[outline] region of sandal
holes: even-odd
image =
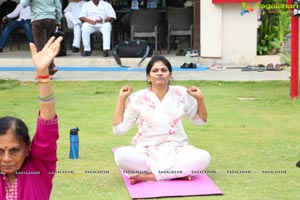
[[[185,69],[190,68],[190,64],[186,63],[184,63],[184,64],[180,66],[180,68],[184,68]]]
[[[282,71],[283,69],[281,64],[276,64],[274,70],[277,71]]]
[[[194,49],[187,51],[186,54],[187,57],[198,57],[199,55],[199,51],[197,49]]]
[[[49,70],[49,74],[52,76],[59,71],[58,70],[55,66],[54,68],[50,69]]]
[[[269,63],[266,68],[267,71],[274,71],[274,67],[272,63]]]
[[[189,66],[189,68],[197,68],[197,65],[194,63],[190,63]]]
[[[264,65],[260,64],[259,64],[257,68],[257,71],[260,72],[261,72],[265,71],[266,67]]]
[[[250,65],[247,66],[241,69],[241,71],[257,71],[257,67]]]
[[[221,64],[215,64],[211,65],[212,66],[208,69],[215,71],[220,71],[225,69],[225,67]]]

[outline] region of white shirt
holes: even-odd
[[[132,140],[132,146],[158,146],[165,143],[175,143],[183,145],[187,144],[187,137],[182,122],[183,115],[194,124],[201,125],[206,123],[201,119],[197,113],[197,108],[198,108],[196,99],[188,94],[185,87],[179,86],[170,86],[168,91],[161,102],[156,95],[148,89],[144,89],[130,95],[125,109],[123,121],[119,124],[113,127],[113,132],[116,134],[122,134],[130,130],[134,125],[138,125],[138,132]]]
[[[81,1],[77,2],[70,2],[64,10],[64,13],[69,12],[73,14],[71,15],[78,17],[81,11],[83,4],[87,2],[84,1]]]
[[[30,19],[31,19],[31,13],[30,6],[26,6],[24,9],[22,5],[21,7],[21,4],[18,4],[16,8],[12,12],[7,15],[7,17],[11,19],[12,18],[14,18],[18,17],[17,21],[25,20]]]
[[[100,0],[98,6],[95,5],[92,0],[88,2],[87,2],[84,4],[83,5],[81,11],[79,15],[79,19],[81,17],[85,17],[92,20],[100,19],[105,19],[109,17],[116,19],[116,14],[113,8],[110,3]],[[101,25],[100,23],[99,25]]]

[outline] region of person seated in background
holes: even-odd
[[[0,19],[1,19],[9,13],[10,13],[16,8],[17,4],[17,2],[10,0],[6,0],[5,2],[4,0],[0,6]]]
[[[72,51],[73,53],[78,52],[79,52],[81,40],[81,27],[82,23],[80,19],[78,17],[82,7],[82,5],[86,2],[82,0],[75,0],[72,2],[70,2],[64,10],[64,15],[66,19],[68,28],[73,29],[73,36]]]
[[[59,51],[61,42],[63,38],[59,36],[55,41],[55,37],[51,37],[42,50],[38,52],[34,44],[30,42],[30,49],[33,63],[36,70],[36,76],[38,88],[39,111],[37,115],[37,122],[35,134],[31,142],[29,131],[27,126],[21,119],[11,116],[0,117],[0,200],[49,200],[53,185],[52,182],[56,170],[57,156],[57,143],[59,136],[58,121],[58,117],[55,111],[55,106],[53,93],[48,68],[49,65]]]
[[[79,15],[79,19],[83,21],[82,28],[82,38],[84,49],[82,56],[90,56],[91,52],[90,35],[95,32],[101,32],[103,37],[103,56],[108,58],[111,42],[111,34],[112,26],[111,24],[112,20],[116,19],[116,14],[111,4],[102,0],[91,0],[83,5],[81,11]]]
[[[26,36],[29,42],[33,43],[34,41],[32,33],[31,22],[31,15],[30,6],[28,6],[24,8],[19,3],[16,8],[10,13],[2,18],[2,22],[5,23],[10,19],[14,19],[14,18],[18,17],[17,19],[10,22],[8,24],[3,31],[0,38],[0,52],[3,52],[3,49],[11,33],[16,30],[23,29],[25,30]]]
[[[149,86],[134,93],[133,88],[129,85],[123,86],[120,90],[114,116],[113,127],[113,132],[120,135],[126,133],[135,126],[139,127],[137,133],[132,140],[132,145],[118,148],[114,153],[117,166],[121,168],[129,177],[131,184],[146,181],[157,181],[175,179],[179,178],[191,180],[192,176],[202,172],[208,165],[210,161],[210,154],[205,150],[199,149],[188,143],[188,139],[183,126],[183,117],[185,117],[191,122],[197,125],[202,125],[206,123],[207,119],[207,112],[203,93],[198,87],[194,86],[187,87],[169,85],[172,78],[172,67],[169,61],[163,56],[157,55],[152,57],[146,68],[146,75]]]

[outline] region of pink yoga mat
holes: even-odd
[[[190,196],[212,195],[216,195],[223,194],[221,190],[216,186],[206,174],[199,174],[193,177],[191,181],[185,180],[171,180],[167,181],[149,182],[143,182],[131,185],[127,176],[123,174],[120,168],[120,172],[130,196],[132,199],[147,198],[169,197]]]
[[[172,180],[168,181],[150,182],[143,182],[131,185],[127,176],[126,176],[121,172],[123,179],[128,191],[130,196],[132,199],[147,198],[169,197],[190,196],[212,195],[223,194],[221,190],[214,184],[206,174],[200,174],[194,177],[191,181],[183,180]]]

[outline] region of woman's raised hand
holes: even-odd
[[[119,98],[124,99],[122,100],[126,100],[128,96],[132,93],[133,89],[130,85],[125,85],[127,86],[123,86],[120,90],[119,94]]]
[[[194,86],[191,86],[187,88],[187,93],[192,96],[197,100],[201,100],[203,98],[203,94],[202,92],[198,87]]]
[[[37,52],[36,46],[32,43],[30,43],[30,49],[33,63],[36,68],[37,74],[40,75],[49,75],[48,68],[50,64],[58,53],[60,49],[60,44],[63,39],[62,37],[55,38],[54,36],[50,38],[44,47],[41,51]]]

